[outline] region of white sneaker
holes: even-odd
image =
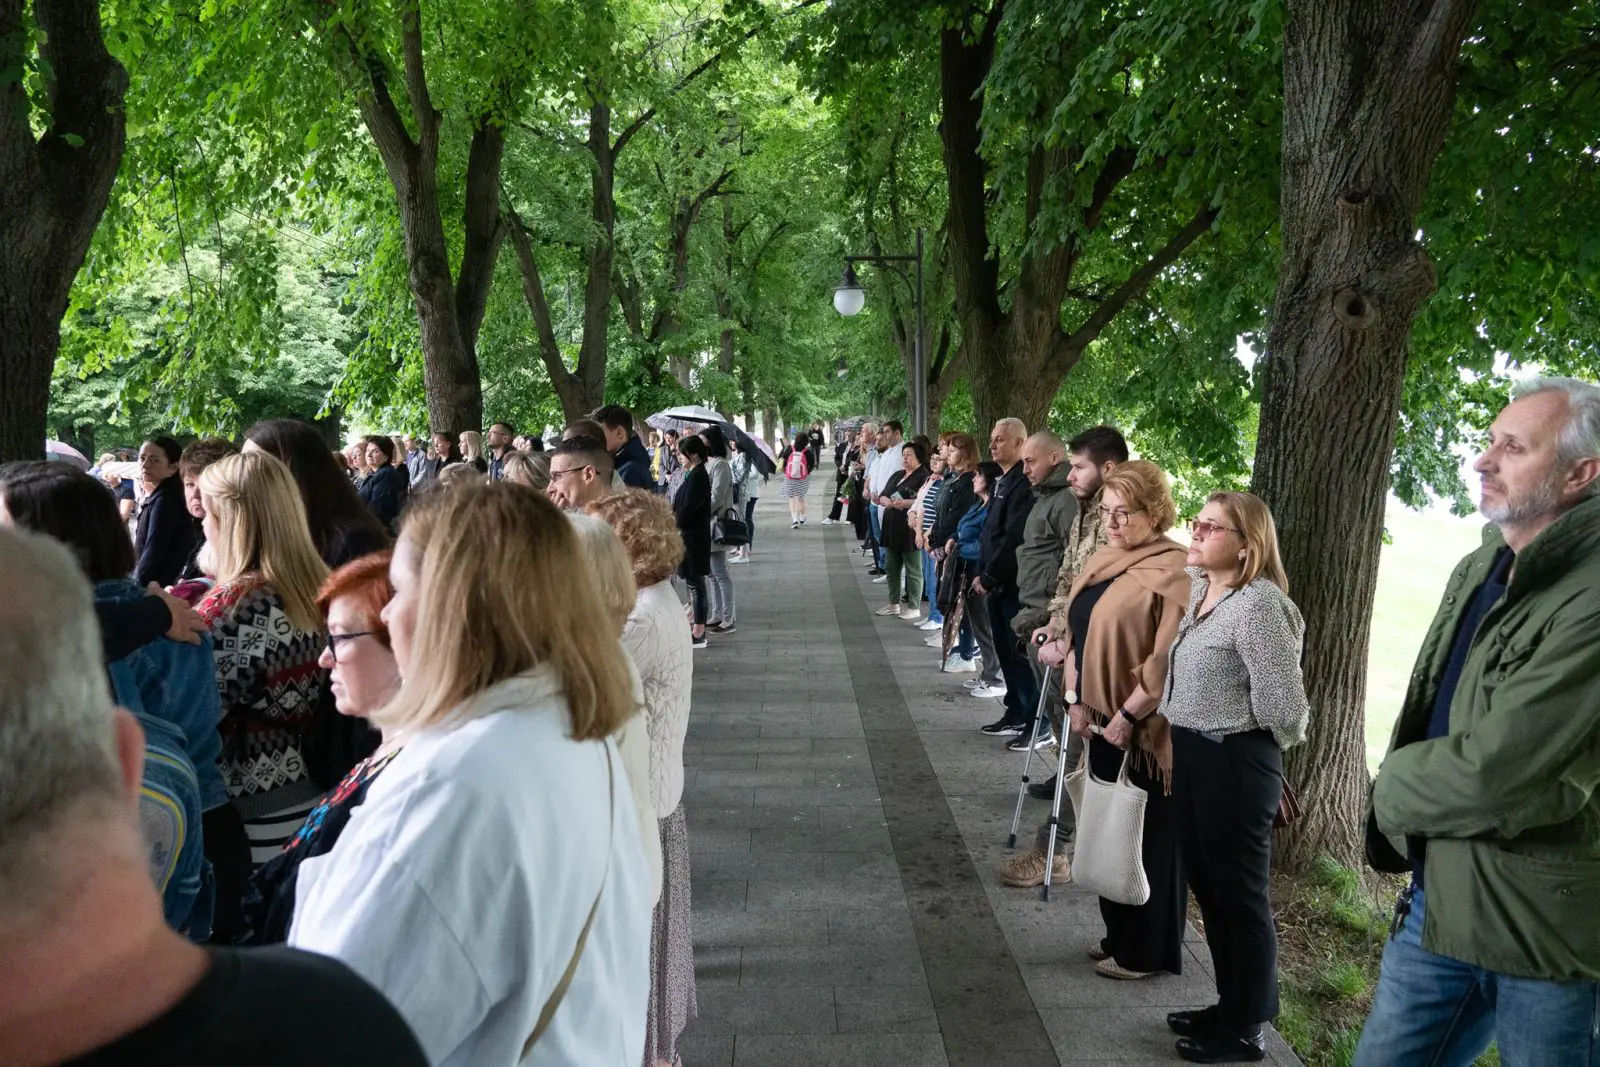
[[[834,520],[826,517],[819,524],[827,526],[836,525],[840,524],[838,520]]]
[[[976,673],[980,668],[976,660],[963,658],[957,651],[952,651],[946,661],[943,670],[948,673]]]
[[[884,617],[898,615],[900,610],[899,606],[891,604],[877,610],[874,615]]]
[[[730,555],[730,557],[727,561],[730,565],[737,564],[744,564],[749,562],[749,557],[742,555]]]
[[[922,622],[918,628],[925,631],[933,631],[942,630],[944,625],[942,621],[938,621],[929,619]]]
[[[928,647],[935,648],[942,648],[943,640],[942,634],[934,634],[925,639],[925,643]]]
[[[899,617],[904,621],[913,622],[920,622],[922,619],[921,609],[906,607],[901,610]]]
[[[986,698],[1003,698],[1007,692],[1005,685],[995,686],[991,686],[985,685],[977,688],[972,691],[973,697]]]
[[[885,584],[887,580],[887,575],[882,575],[872,580],[872,584]]]
[[[964,687],[969,690],[973,690],[984,687],[988,684],[981,679],[970,679],[963,682]]]
[[[798,521],[792,521],[791,525],[791,529],[798,529],[800,524]]]

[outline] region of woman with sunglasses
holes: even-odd
[[[1299,664],[1304,621],[1288,594],[1273,519],[1265,503],[1247,492],[1214,492],[1194,523],[1187,561],[1193,587],[1171,651],[1161,709],[1172,728],[1174,800],[1182,865],[1202,914],[1215,969],[1219,1003],[1203,1010],[1175,1012],[1167,1017],[1181,1058],[1197,1062],[1254,1062],[1264,1057],[1261,1029],[1278,1014],[1275,931],[1268,900],[1270,838],[1283,787],[1283,750],[1304,741],[1310,712]]]
[[[1166,474],[1152,462],[1138,460],[1118,465],[1103,480],[1099,510],[1108,544],[1089,559],[1073,584],[1067,606],[1071,653],[1064,664],[1062,686],[1073,732],[1085,739],[1090,772],[1104,782],[1117,779],[1126,759],[1129,782],[1147,793],[1141,859],[1151,892],[1145,905],[1099,900],[1106,936],[1088,950],[1100,976],[1121,980],[1143,979],[1162,972],[1182,973],[1185,896],[1177,855],[1171,732],[1158,707],[1167,672],[1168,652],[1190,593],[1183,546],[1165,536],[1177,517]]]
[[[388,572],[393,551],[387,550],[352,561],[332,573],[322,585],[316,601],[327,621],[326,641],[317,665],[330,672],[332,693],[339,714],[366,720],[393,697],[401,684],[398,666],[381,612],[394,595]],[[372,784],[401,748],[396,739],[388,737],[378,751],[355,766],[333,790],[323,796],[280,853],[255,872],[244,905],[248,944],[274,944],[286,941],[294,910],[296,881],[302,861],[331,852],[355,809],[363,803]]]

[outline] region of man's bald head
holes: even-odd
[[[1066,446],[1059,436],[1049,431],[1040,431],[1027,438],[1023,446],[1021,456],[1025,474],[1032,485],[1041,485],[1066,459]]]

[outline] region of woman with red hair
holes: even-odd
[[[327,638],[318,665],[330,672],[332,691],[339,714],[366,719],[393,696],[401,680],[382,611],[395,593],[389,579],[390,549],[354,560],[331,573],[318,592],[317,603],[327,621]],[[375,779],[401,749],[388,738],[373,755],[356,765],[333,790],[320,800],[280,854],[255,872],[244,906],[248,931],[247,944],[271,944],[285,942],[294,911],[296,879],[302,861],[331,851],[355,809],[362,803]]]

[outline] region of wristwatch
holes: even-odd
[[[1125,707],[1121,707],[1117,713],[1131,725],[1137,725],[1139,720]]]
[[[1063,691],[1063,701],[1069,707],[1079,704],[1079,694],[1074,690],[1068,689]]]

